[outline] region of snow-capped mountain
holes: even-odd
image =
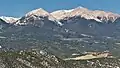
[[[29,12],[24,16],[27,16],[25,17],[34,15],[41,16],[49,16],[49,13],[43,9],[41,8],[37,9],[36,9]]]
[[[94,20],[98,22],[110,22],[108,21],[112,22],[116,21],[119,17],[120,19],[120,15],[119,14],[111,13],[113,12],[108,12],[97,10],[89,10],[86,8],[82,7],[78,7],[73,9],[67,10],[61,10],[55,11],[51,13],[48,12],[41,8],[33,10],[27,13],[22,17],[18,18],[10,17],[1,16],[0,19],[1,19],[7,23],[15,23],[15,25],[25,25],[29,23],[32,23],[37,20],[44,20],[46,18],[51,21],[52,21],[57,24],[61,26],[62,25],[64,24],[59,21],[62,20],[68,20],[70,18],[78,17],[83,18],[87,20]]]
[[[34,22],[36,20],[43,20],[44,18],[48,18],[48,20],[55,22],[55,23],[61,25],[59,26],[64,25],[60,22],[48,12],[41,8],[28,12],[27,15],[26,13],[24,17],[21,17],[23,18],[19,20],[15,23],[21,25],[28,24],[25,22],[32,22],[30,21]],[[22,21],[21,22],[21,20],[22,20]]]
[[[17,21],[19,18],[10,17],[2,16],[0,18],[1,19],[7,23],[10,23],[11,24]]]
[[[99,22],[106,22],[110,21],[113,22],[117,19],[120,18],[120,15],[118,14],[113,13],[111,12],[107,12],[98,10],[92,11],[94,10],[89,10],[86,8],[80,7],[76,7],[78,8],[67,10],[61,10],[55,11],[51,13],[56,19],[60,20],[72,17],[79,16],[86,19],[90,20],[92,20],[90,19],[95,20]]]

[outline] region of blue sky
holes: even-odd
[[[0,16],[2,15],[9,16],[13,16],[17,17],[22,16],[26,13],[34,9],[39,8],[43,8],[48,11],[51,12],[55,10],[62,9],[66,9],[75,8],[79,6],[82,6],[92,10],[98,9],[107,11],[111,11],[117,13],[119,13],[120,15],[120,0],[1,0],[0,5]]]

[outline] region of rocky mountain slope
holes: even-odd
[[[69,66],[69,62],[68,64],[66,61],[64,61],[53,55],[52,55],[41,53],[41,51],[20,51],[14,52],[10,51],[12,52],[0,52],[1,56],[0,57],[0,68],[70,68],[74,66],[70,65]]]
[[[65,61],[55,56],[39,50],[40,51],[36,50],[38,51],[34,50],[30,50],[28,51],[22,51],[12,52],[14,51],[4,52],[5,51],[0,52],[1,56],[0,54],[0,68],[89,68],[87,67],[92,68],[119,68],[120,66],[120,61],[116,59],[106,59],[108,58],[100,59],[91,60],[77,61]]]

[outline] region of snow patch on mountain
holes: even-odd
[[[2,16],[0,18],[1,19],[7,23],[11,23],[11,24],[17,21],[19,18],[10,17]]]
[[[29,12],[24,16],[27,16],[25,17],[34,15],[41,16],[49,16],[49,13],[43,9],[42,8],[38,8],[40,9],[33,10]]]

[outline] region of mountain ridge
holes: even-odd
[[[120,15],[118,14],[114,14],[116,13],[109,12],[98,10],[90,10],[86,8],[80,7],[76,7],[78,8],[67,10],[64,11],[71,11],[69,12],[63,12],[65,13],[61,12],[57,12],[57,11],[51,13],[52,15],[59,19],[63,19],[67,17],[81,16],[81,17],[86,19],[89,20],[96,20],[98,22],[108,22],[109,20],[113,22],[118,18],[120,18]],[[58,11],[60,11],[59,9]],[[60,13],[61,13],[61,14],[60,15]]]
[[[58,23],[56,24],[63,25],[60,21],[60,20],[64,20],[64,19],[72,17],[79,16],[82,18],[83,18],[87,20],[94,20],[98,22],[108,22],[109,21],[114,22],[118,19],[120,18],[120,15],[118,14],[106,11],[96,10],[90,10],[86,8],[82,7],[77,7],[77,8],[66,10],[62,9],[64,10],[59,10],[51,12],[52,13],[48,12],[42,8],[39,8],[31,11],[27,13],[23,16],[24,17],[27,19],[29,19],[29,17],[33,17],[35,20],[39,20],[41,15],[43,17],[48,17],[48,19],[52,21],[53,21]],[[6,23],[15,23],[16,21],[16,24],[20,24],[20,21],[17,20],[21,20],[20,19],[23,17],[20,18],[16,18],[12,17],[1,16],[0,19],[4,20]],[[22,23],[24,24],[26,23],[24,23],[22,21],[21,25]],[[23,21],[26,22],[26,21],[27,20]]]

